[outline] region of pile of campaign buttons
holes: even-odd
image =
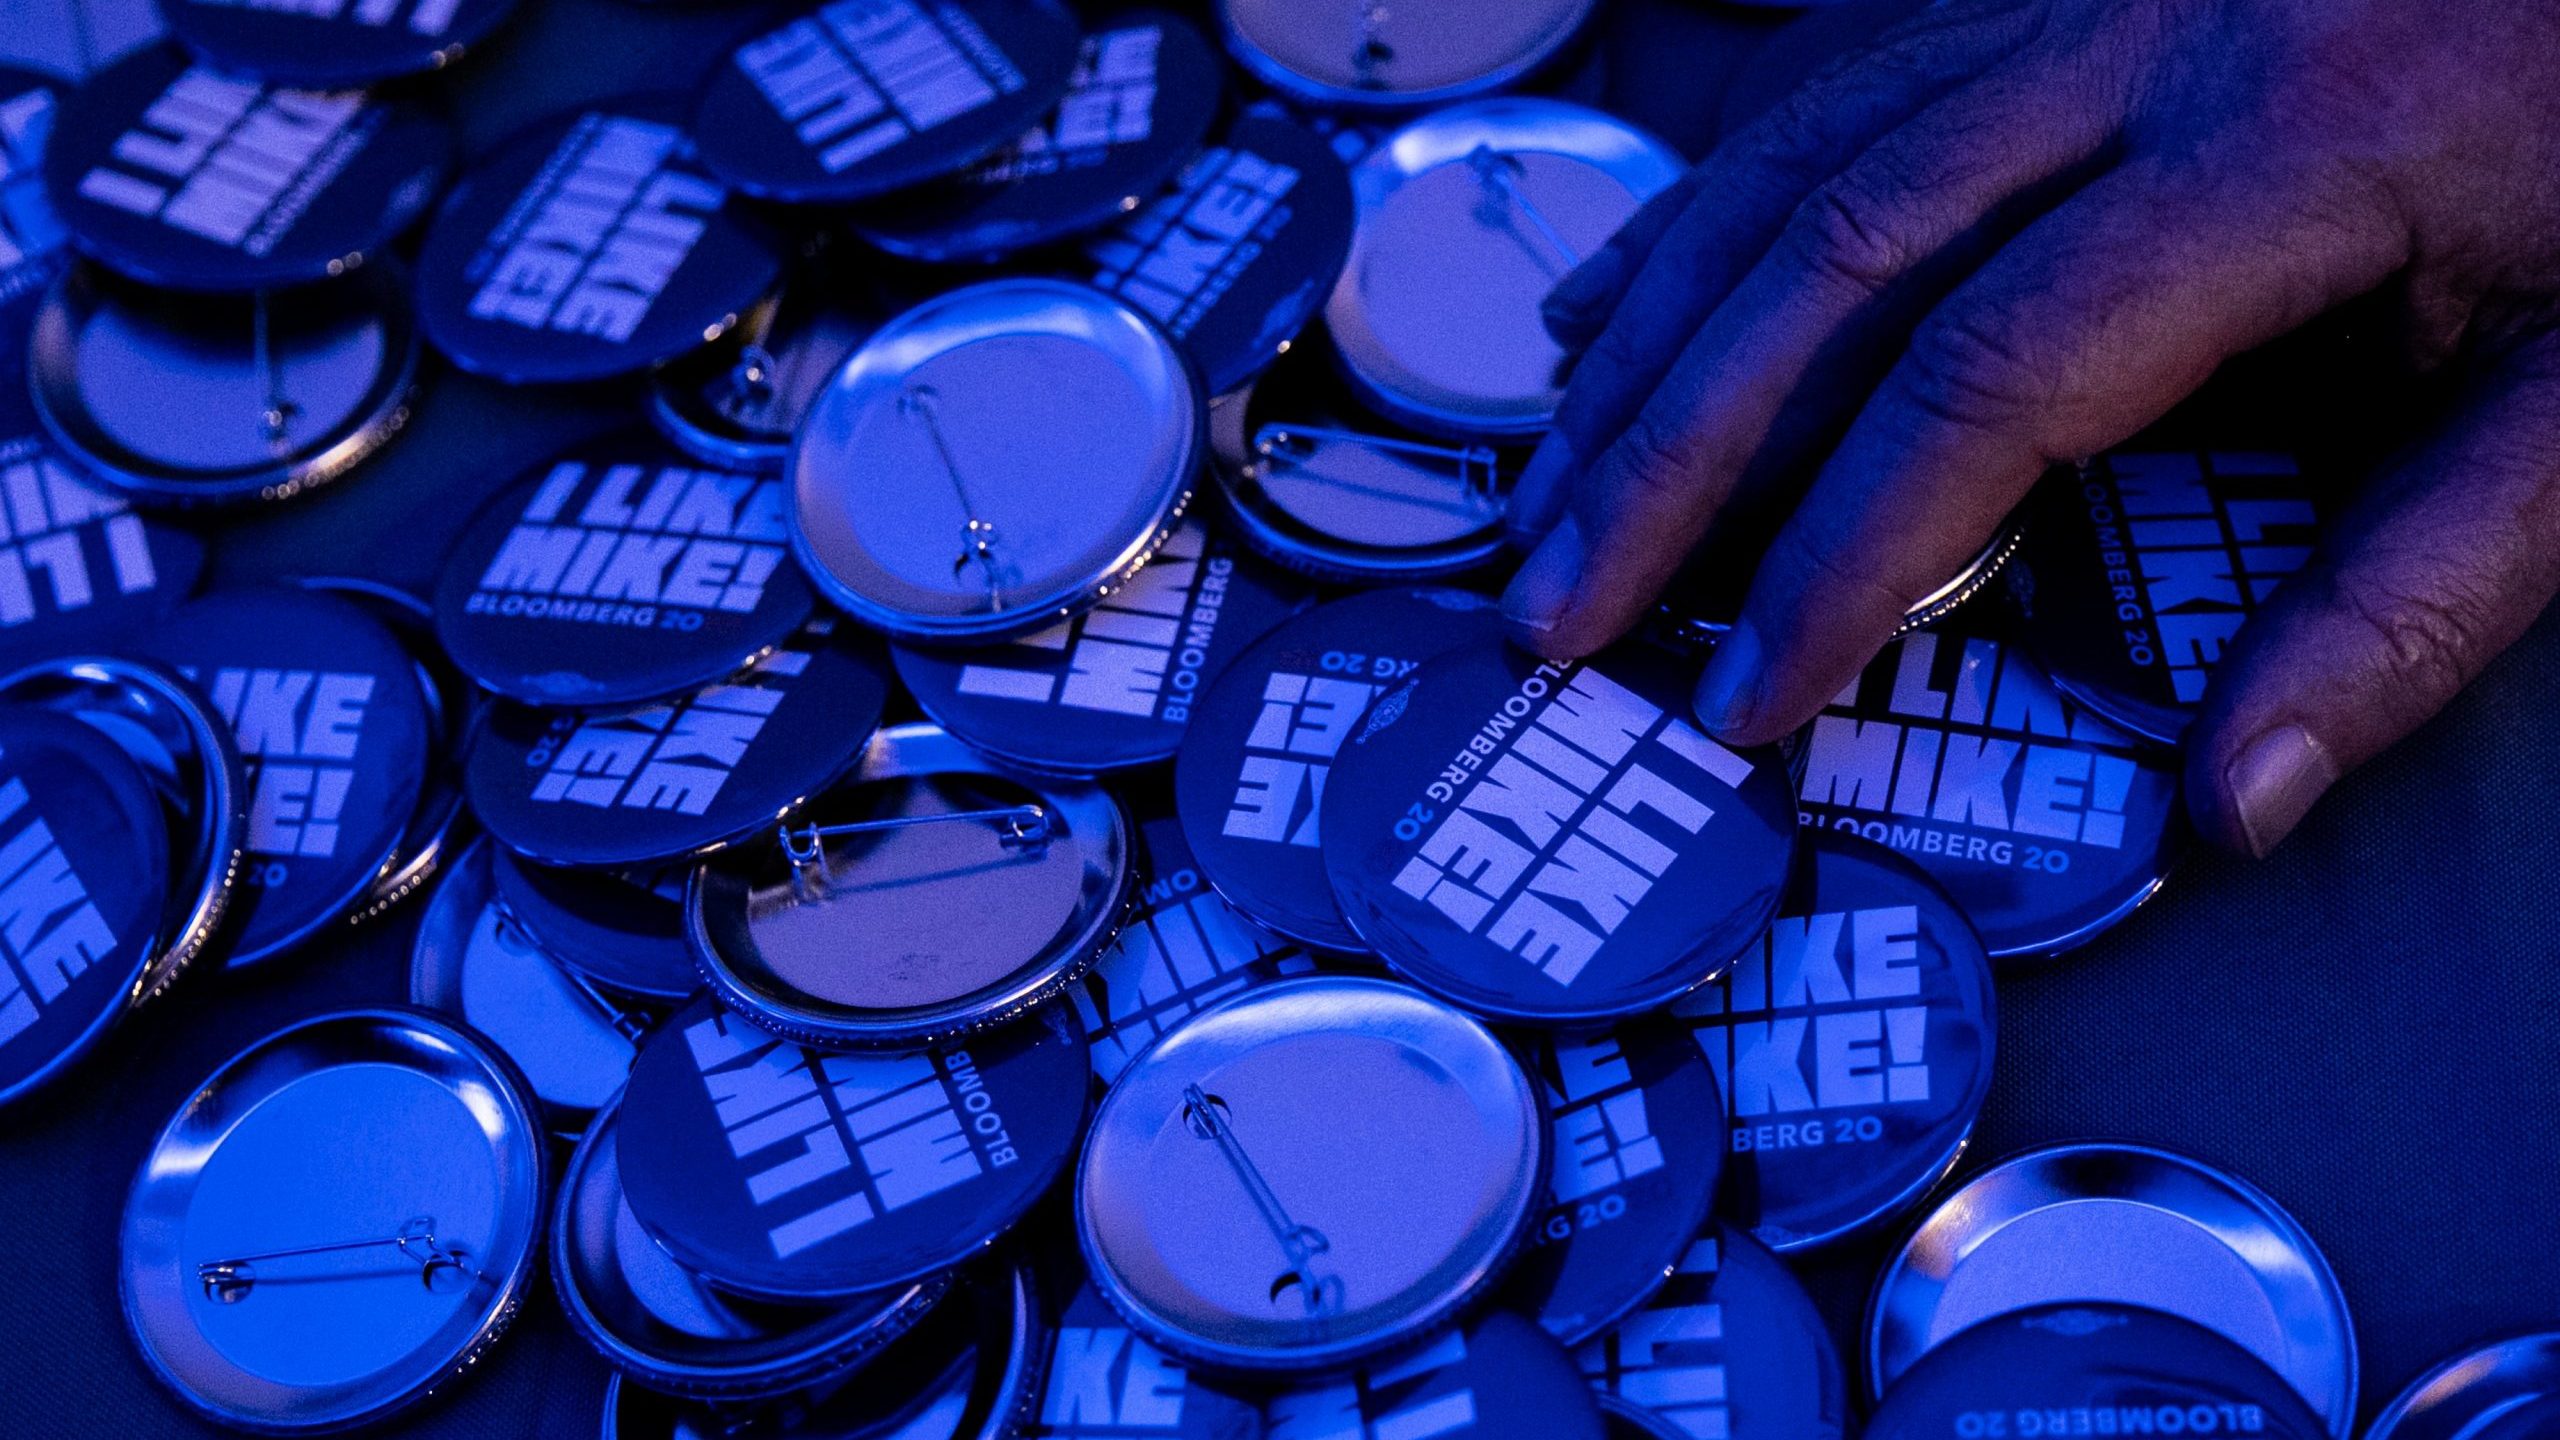
[[[73,85],[0,73],[0,914],[38,877],[59,914],[0,933],[0,1104],[37,1091],[188,972],[267,963],[353,923],[399,916],[411,1007],[323,1016],[280,1031],[221,1068],[168,1124],[129,1199],[119,1285],[142,1363],[201,1417],[280,1434],[386,1421],[480,1360],[533,1293],[611,1368],[603,1435],[891,1440],[1277,1440],[1421,1434],[1494,1440],[1839,1440],[1852,1423],[1845,1368],[1784,1260],[1924,1214],[1879,1284],[1866,1371],[1879,1434],[1928,1433],[1946,1408],[2254,1405],[2268,1432],[2334,1433],[2354,1407],[2354,1342],[2319,1252],[2271,1199],[2198,1163],[2119,1145],[2031,1153],[1950,1183],[1993,1073],[1993,963],[2083,944],[2158,889],[2183,840],[2172,748],[2221,643],[2311,544],[2302,480],[2262,450],[2143,443],[2055,477],[1808,731],[1770,750],[1728,750],[1688,712],[1717,607],[1700,603],[1571,665],[1508,648],[1497,594],[1510,488],[1562,394],[1539,300],[1682,164],[1625,119],[1524,90],[1580,42],[1591,0],[1394,7],[1223,0],[1209,24],[1150,7],[1081,18],[1058,0],[839,0],[749,21],[691,77],[580,102],[461,157],[438,90],[512,1],[283,7],[168,0],[171,34]],[[209,506],[286,499],[351,473],[410,425],[423,365],[513,385],[560,384],[618,416],[520,448],[416,502],[463,523],[424,595],[347,556],[289,583],[247,585]],[[2446,1433],[2544,1383],[2551,1350],[2521,1341],[2424,1384],[2393,1409],[2406,1440]]]

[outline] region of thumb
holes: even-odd
[[[2443,430],[2392,465],[2347,513],[2308,568],[2286,581],[2240,635],[2217,671],[2205,710],[2187,736],[2186,796],[2199,833],[2227,847],[2263,857],[2285,838],[2336,780],[2422,725],[2527,629],[2560,589],[2560,341],[2546,337],[2474,386]]]

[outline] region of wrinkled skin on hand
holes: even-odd
[[[1909,605],[1959,570],[2045,470],[2122,444],[2200,386],[2222,362],[2355,301],[2395,317],[2388,341],[2444,402],[2408,446],[2380,461],[2310,567],[2286,584],[2232,643],[2187,742],[2187,800],[2204,835],[2264,855],[2338,778],[2426,720],[2522,632],[2560,588],[2560,5],[2547,0],[1945,0],[1844,57],[1729,140],[1556,290],[1547,323],[1579,358],[1555,429],[1521,478],[1512,523],[1531,554],[1504,601],[1519,641],[1558,659],[1588,653],[1633,625],[1700,541],[1755,519],[1776,525],[1736,627],[1700,681],[1700,717],[1730,742],[1762,743],[1800,726],[1877,652]]]

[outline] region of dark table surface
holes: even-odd
[[[2270,862],[2197,856],[2130,922],[2064,961],[2002,978],[1998,1078],[1965,1168],[2041,1142],[2101,1136],[2170,1146],[2242,1174],[2291,1209],[2327,1252],[2356,1311],[2367,1417],[2433,1360],[2485,1337],[2560,1325],[2560,906],[2560,743],[2546,717],[2560,704],[2560,624],[2546,620],[2434,725],[2338,790]],[[132,1019],[100,1054],[51,1092],[0,1117],[0,1435],[44,1437],[210,1435],[145,1376],[118,1318],[114,1247],[126,1190],[152,1135],[204,1076],[258,1035],[321,1010],[405,999],[415,904],[371,928],[337,935],[262,973],[201,976]],[[630,389],[513,390],[433,369],[410,431],[348,481],[286,507],[219,525],[209,583],[358,570],[423,592],[463,521],[490,490],[554,447],[632,415]],[[646,8],[610,0],[528,0],[511,29],[456,70],[447,88],[467,145],[476,151],[527,119],[596,95],[696,74],[758,10]],[[1694,154],[1711,139],[1730,90],[1766,91],[1772,76],[1861,22],[1833,11],[1786,30],[1774,13],[1627,0],[1573,86],[1642,118]],[[386,1433],[445,1437],[592,1436],[607,1372],[564,1328],[546,1292],[483,1369]],[[0,0],[0,57],[76,64],[58,0]],[[1881,1240],[1800,1267],[1849,1349]],[[94,27],[109,51],[149,32],[133,0],[101,0]]]

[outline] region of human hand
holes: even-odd
[[[2187,744],[2187,799],[2199,830],[2226,845],[2264,855],[2338,778],[2431,717],[2560,592],[2560,105],[2560,8],[2495,0],[1946,0],[1834,64],[1653,201],[1548,300],[1548,325],[1580,359],[1555,425],[1516,487],[1512,526],[1534,549],[1503,602],[1520,642],[1557,659],[1591,652],[1635,624],[1709,528],[1753,509],[1783,514],[1739,617],[1699,683],[1700,717],[1733,744],[1770,741],[1804,723],[1881,649],[1911,603],[1961,568],[2046,470],[2121,444],[2201,385],[2220,363],[2363,295],[2388,300],[2406,362],[2439,375],[2454,398],[2419,441],[2381,465],[2310,563],[2261,609],[2226,652]],[[1821,462],[1799,499],[1788,480]]]

